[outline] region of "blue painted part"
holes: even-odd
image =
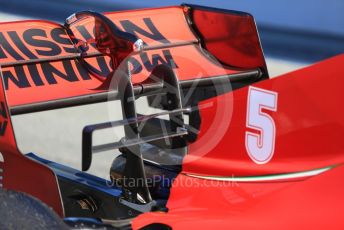
[[[58,177],[72,181],[86,186],[94,189],[108,194],[112,196],[118,197],[122,195],[122,190],[112,185],[110,181],[103,179],[98,177],[72,168],[58,163],[47,160],[38,156],[33,153],[29,153],[25,155],[30,158],[46,165],[51,169],[52,169],[57,176]]]
[[[94,218],[75,217],[67,217],[69,218],[64,218],[64,222],[73,229],[116,229],[111,226],[103,223],[101,220]]]
[[[66,222],[73,223],[82,222],[86,222],[90,224],[103,224],[103,222],[97,219],[93,218],[76,217],[68,217],[63,219]]]

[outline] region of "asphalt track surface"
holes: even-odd
[[[112,102],[93,105],[69,108],[17,116],[13,117],[14,126],[17,140],[20,148],[23,153],[27,153],[32,152],[44,158],[79,169],[81,168],[81,132],[84,126],[88,124],[92,124],[112,120],[122,120],[119,102]],[[109,174],[109,169],[113,159],[118,155],[118,151],[110,151],[108,152],[100,153],[93,155],[93,160],[91,168],[88,172],[107,179]],[[288,61],[276,58],[267,57],[267,62],[270,75],[274,77],[302,67],[308,64],[304,63]],[[109,130],[108,132],[96,133],[96,143],[105,143],[108,141],[113,141],[123,136],[123,132],[120,128],[116,130]],[[0,21],[7,21],[28,19],[28,16],[21,16],[5,13],[0,13]],[[140,102],[139,110],[143,112],[149,112],[147,107],[144,102]]]

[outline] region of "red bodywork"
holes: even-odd
[[[208,229],[212,228],[225,229],[340,229],[344,227],[341,208],[344,204],[343,194],[344,188],[342,182],[344,175],[343,160],[343,118],[344,112],[339,102],[344,95],[342,83],[344,54],[306,68],[279,77],[254,84],[253,86],[279,93],[278,110],[270,115],[276,122],[276,146],[274,155],[268,163],[261,165],[257,164],[250,159],[245,148],[245,139],[248,86],[231,93],[234,99],[226,103],[233,103],[233,115],[230,126],[226,131],[224,138],[218,143],[214,149],[195,161],[188,163],[188,158],[192,157],[192,149],[203,143],[196,142],[190,148],[190,154],[184,159],[183,171],[174,183],[168,205],[169,213],[146,213],[134,220],[134,227],[138,228],[154,222],[164,223],[171,226],[175,229]],[[281,180],[277,178],[273,180],[268,179],[254,182],[219,181],[194,178],[189,175],[217,176],[222,177],[259,176],[300,172],[329,167],[334,167],[316,175]],[[210,106],[202,111],[202,124],[201,133],[212,121],[214,112]]]
[[[343,95],[344,56],[342,55],[297,71],[272,79],[267,79],[246,87],[200,102],[199,107],[205,106],[200,111],[202,120],[198,139],[189,146],[189,153],[184,159],[183,170],[174,182],[168,204],[169,211],[165,213],[155,212],[142,214],[133,220],[133,227],[137,229],[153,223],[162,223],[177,229],[260,229],[321,228],[342,229],[344,225],[341,209],[344,205],[342,180],[344,175],[343,162],[344,112],[339,102]],[[60,52],[54,55],[65,56],[76,52],[61,25],[43,21],[27,21],[0,24],[0,28],[14,50],[5,49],[6,59],[1,59],[5,83],[0,85],[0,99],[3,104],[1,122],[7,124],[6,132],[0,139],[0,151],[4,157],[3,187],[26,192],[35,196],[51,206],[60,216],[64,216],[56,176],[50,169],[23,156],[17,147],[8,108],[35,103],[86,95],[101,93],[101,80],[89,76],[83,72],[77,71],[80,67],[75,58],[69,62],[57,61],[37,65],[36,73],[28,66],[14,68],[11,63],[34,59],[28,53],[39,59],[47,58],[43,51],[49,52],[49,46],[41,49],[32,44],[25,44],[26,49],[20,48],[10,35],[9,31],[15,31],[21,40],[29,29],[40,29],[44,32],[37,36],[54,44]],[[225,15],[217,11],[208,12],[201,9],[195,9],[190,17],[194,23],[193,27],[187,23],[186,18],[190,12],[188,7],[171,7],[166,8],[114,13],[106,13],[108,17],[125,30],[125,20],[130,20],[139,30],[134,30],[150,49],[145,54],[150,57],[161,54],[168,49],[177,65],[176,72],[181,81],[218,76],[224,73],[230,75],[258,68],[267,77],[266,67],[252,15],[230,12]],[[258,164],[249,157],[245,141],[247,132],[263,134],[247,127],[248,94],[251,87],[274,92],[278,97],[278,104],[275,111],[262,109],[275,123],[274,149],[271,158],[263,164]],[[133,82],[140,83],[150,74],[146,67],[133,76]],[[158,40],[152,39],[154,31],[146,32],[148,16],[158,30],[154,35],[162,35]],[[223,66],[219,67],[203,50],[207,49]],[[89,58],[89,62],[99,69],[103,68],[96,58]],[[42,77],[47,75],[44,71],[50,68],[55,79]],[[106,67],[110,68],[107,58],[102,57]],[[11,56],[9,52],[18,54],[21,58]],[[90,31],[90,25],[86,23],[85,28]],[[136,60],[143,59],[136,54]]]

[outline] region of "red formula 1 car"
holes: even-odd
[[[105,13],[86,11],[73,14],[64,25],[38,20],[0,23],[0,59],[2,80],[0,86],[0,220],[0,229],[61,229],[65,228],[152,229],[343,229],[344,186],[342,182],[344,178],[344,112],[340,103],[344,95],[344,55],[338,56],[306,68],[273,79],[269,77],[253,17],[246,13],[187,5],[174,7]],[[82,169],[75,169],[43,158],[34,153],[20,152],[16,141],[11,116],[110,101],[119,100],[123,120],[89,124],[79,131],[82,138]],[[115,156],[109,172],[111,179],[106,180],[87,173],[92,163],[92,154],[120,150],[120,155]],[[99,144],[92,138],[95,132],[117,127],[123,129],[124,135],[121,139]],[[144,114],[140,109],[139,99],[145,100],[154,113]]]

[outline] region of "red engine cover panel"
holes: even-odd
[[[135,229],[154,223],[162,223],[177,229],[339,229],[343,229],[344,225],[342,214],[344,186],[342,182],[344,178],[343,158],[344,112],[340,100],[344,95],[343,77],[344,73],[344,54],[304,69],[273,79],[257,83],[253,87],[274,92],[278,95],[276,110],[266,109],[260,110],[272,118],[275,125],[275,147],[272,157],[262,164],[257,164],[248,154],[245,141],[247,132],[257,132],[247,127],[248,95],[250,86],[202,103],[213,103],[201,110],[202,120],[200,137],[190,148],[190,153],[185,159],[182,173],[174,182],[168,204],[169,211],[165,213],[147,213],[136,218],[132,224]],[[207,145],[209,138],[203,138],[209,132],[214,136],[223,129],[219,126],[212,127],[212,122],[227,103],[232,103],[232,120],[223,133],[223,137],[215,144],[213,148],[202,155],[198,150]],[[328,166],[334,166],[305,177],[294,177],[298,173],[321,168]],[[246,182],[238,182],[234,179],[246,179]],[[283,182],[272,178],[282,178],[286,175]],[[204,176],[202,180],[197,176]]]

